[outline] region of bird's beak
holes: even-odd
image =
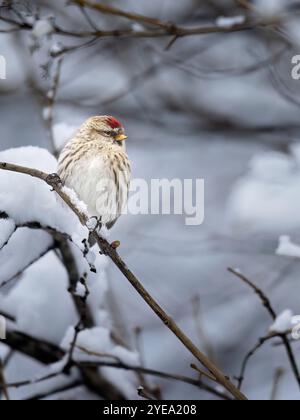
[[[124,134],[118,134],[115,138],[116,141],[121,142],[125,141],[128,137]]]

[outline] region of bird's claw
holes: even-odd
[[[51,186],[54,190],[55,187],[61,187],[62,185],[62,181],[58,174],[56,173],[52,173],[51,175],[50,173],[46,179],[47,184]]]
[[[97,217],[96,216],[92,216],[87,220],[86,225],[89,231],[92,232],[96,231],[99,226],[99,221]]]

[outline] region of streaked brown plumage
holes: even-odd
[[[129,160],[125,148],[125,132],[121,123],[114,118],[109,116],[96,116],[90,118],[81,126],[73,139],[69,141],[61,153],[58,164],[58,173],[65,185],[75,191],[80,199],[87,205],[89,213],[91,217],[97,217],[102,224],[109,228],[113,226],[126,207],[128,198],[131,172]]]

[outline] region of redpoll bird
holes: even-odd
[[[78,196],[87,206],[90,217],[96,217],[100,225],[104,225],[109,229],[113,226],[126,207],[128,198],[131,171],[128,157],[126,153],[124,140],[125,141],[127,137],[121,122],[110,116],[96,116],[89,119],[81,126],[73,139],[69,141],[61,153],[58,164],[58,173],[64,185],[74,190]]]

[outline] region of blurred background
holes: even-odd
[[[260,338],[266,336],[273,321],[254,292],[228,271],[228,267],[237,268],[266,293],[278,314],[289,308],[296,316],[300,314],[299,283],[300,264],[296,253],[286,252],[284,256],[276,254],[280,237],[288,235],[296,247],[300,242],[300,81],[292,78],[292,58],[300,52],[299,1],[260,0],[256,2],[223,0],[147,0],[110,2],[2,1],[0,20],[0,54],[6,58],[7,80],[0,80],[1,150],[28,145],[44,147],[56,155],[80,124],[91,115],[111,114],[123,121],[129,136],[127,146],[133,167],[133,177],[147,179],[205,178],[205,223],[200,226],[186,226],[184,216],[123,216],[111,233],[111,240],[121,240],[121,255],[151,293],[189,335],[231,378],[238,377],[244,357]],[[112,265],[109,269],[109,283],[113,290],[116,306],[126,326],[126,334],[133,343],[137,327],[144,366],[180,374],[191,374],[189,354],[158,320]],[[270,341],[252,357],[242,389],[251,399],[299,399],[299,390],[284,347]],[[160,386],[164,399],[202,399],[215,397],[189,385],[155,378],[153,382]],[[141,19],[103,13],[92,6],[98,2],[140,15],[158,18],[165,26],[152,25]],[[16,360],[9,365],[8,376],[10,380],[22,379],[29,370]],[[182,28],[203,28],[193,35],[175,36],[168,26],[171,22]],[[299,343],[293,341],[292,348],[299,364]],[[22,391],[14,391],[16,398],[22,398]]]

